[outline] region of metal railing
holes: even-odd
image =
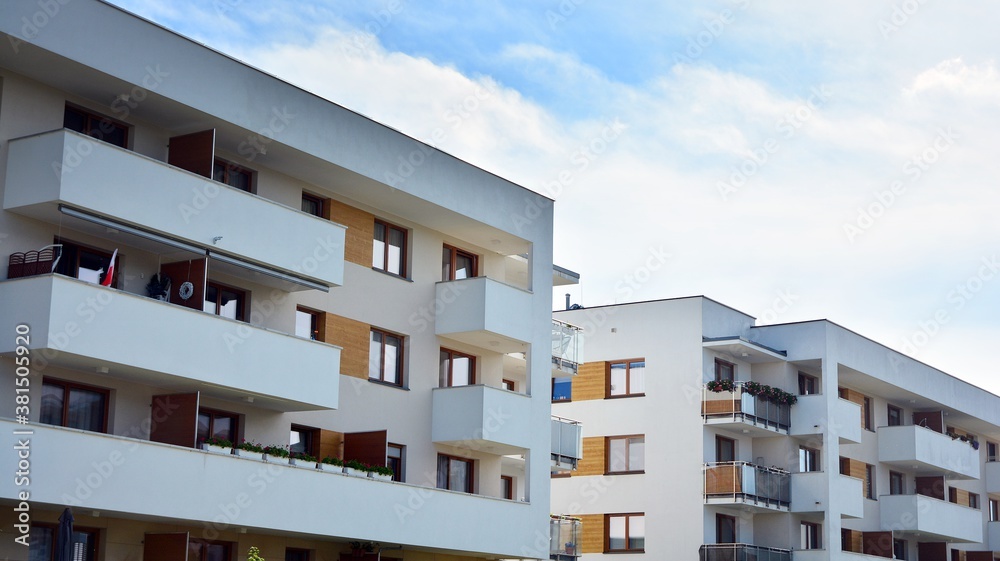
[[[789,472],[781,469],[758,466],[745,462],[720,462],[703,465],[703,491],[706,499],[730,499],[734,502],[784,509],[790,507],[791,481]]]
[[[700,561],[792,561],[792,550],[758,546],[754,545],[737,543],[725,543],[721,544],[704,544],[699,551]]]
[[[727,418],[765,427],[787,431],[790,427],[790,405],[777,403],[758,395],[753,395],[743,390],[743,382],[735,382],[733,391],[727,391],[715,392],[703,387],[702,415],[705,420]]]
[[[582,456],[582,427],[580,422],[555,416],[551,416],[551,459],[555,466],[574,470]]]
[[[582,526],[581,520],[570,516],[550,515],[550,559],[562,559],[580,557],[578,546],[581,538]]]
[[[553,319],[552,324],[552,361],[553,367],[576,375],[582,356],[582,329],[573,325]]]

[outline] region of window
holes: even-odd
[[[188,554],[187,561],[230,561],[232,552],[231,543],[225,542],[212,542],[192,538],[189,542],[188,547]]]
[[[958,490],[953,487],[948,487],[948,501],[957,504],[958,502]]]
[[[645,363],[643,358],[634,360],[613,362],[609,363],[609,371],[607,393],[607,397],[634,396],[644,396],[644,377]]]
[[[214,162],[213,169],[213,179],[217,181],[246,192],[253,192],[253,172],[229,162],[217,158]]]
[[[405,446],[397,444],[387,443],[387,466],[393,470],[392,480],[400,482],[404,481]]]
[[[737,519],[733,516],[720,514],[716,514],[716,543],[722,544],[737,543]]]
[[[30,542],[28,553],[29,561],[53,561],[55,557],[55,551],[58,541],[58,527],[32,522]],[[99,531],[95,529],[90,529],[79,527],[74,527],[72,538],[72,561],[96,561],[97,557]]]
[[[552,402],[571,401],[572,397],[572,378],[552,378]]]
[[[980,498],[978,494],[969,492],[969,507],[977,509],[980,509]]]
[[[898,426],[902,424],[902,412],[901,408],[889,404],[887,407],[887,426]]]
[[[641,473],[644,469],[644,436],[607,437],[606,473],[610,474],[621,473]]]
[[[644,515],[640,513],[633,514],[618,514],[606,515],[606,525],[607,531],[605,552],[640,552],[644,551],[645,531]]]
[[[732,462],[736,461],[736,440],[716,435],[716,462]]]
[[[870,431],[873,430],[872,409],[872,399],[869,397],[863,397],[862,408],[862,423],[863,428]]]
[[[205,290],[205,298],[203,311],[238,321],[244,321],[245,313],[246,293],[245,291],[210,281]]]
[[[198,414],[197,441],[201,442],[210,437],[223,438],[236,443],[238,439],[238,415],[230,412],[201,408]]]
[[[802,372],[798,372],[799,395],[813,395],[818,393],[818,381],[817,377]]]
[[[301,337],[313,340],[320,340],[321,313],[297,306],[295,318],[295,335]]]
[[[803,521],[801,524],[801,549],[821,549],[821,525],[817,523]]]
[[[799,447],[799,472],[815,472],[820,471],[820,455],[818,450],[802,446]]]
[[[97,249],[80,245],[66,240],[55,238],[55,244],[62,244],[62,251],[56,266],[56,273],[99,285],[105,280],[105,275],[110,268],[112,253]],[[115,264],[111,286],[115,288],[118,284],[120,257],[118,257]]]
[[[510,391],[516,391],[516,382],[512,380],[506,379],[502,379],[501,388]]]
[[[473,356],[443,348],[440,348],[440,355],[439,387],[454,387],[471,385],[475,384],[475,357]]]
[[[370,334],[369,379],[376,380],[399,386],[403,386],[403,337],[372,328]]]
[[[501,475],[501,498],[504,498],[508,500],[513,500],[514,496],[514,481],[512,476],[505,476]]]
[[[865,494],[866,498],[874,500],[876,497],[875,470],[875,466],[866,463],[865,468]]]
[[[286,548],[285,553],[285,561],[310,561],[311,554],[311,550],[296,548]]]
[[[998,461],[998,447],[997,443],[987,441],[987,461],[992,462]]]
[[[988,498],[989,517],[989,521],[992,522],[1000,521],[1000,500],[993,498]]]
[[[476,277],[478,276],[478,256],[469,252],[445,244],[443,248],[442,271],[442,281],[450,281]]]
[[[715,381],[735,381],[736,365],[732,363],[716,358],[715,361]]]
[[[474,493],[474,464],[473,460],[442,454],[438,454],[437,471],[437,488],[444,489],[469,493]]]
[[[905,494],[905,478],[904,474],[893,471],[889,471],[889,482],[890,486],[889,491],[890,495],[901,495]]]
[[[894,559],[899,560],[906,560],[907,544],[905,540],[899,539],[893,539],[893,555]]]
[[[374,224],[373,259],[373,268],[379,270],[403,277],[407,276],[406,264],[407,242],[407,230],[380,220],[376,219]]]
[[[40,422],[45,424],[68,427],[96,432],[107,432],[107,425],[109,398],[109,390],[60,380],[43,379]]]
[[[302,193],[301,208],[302,211],[315,216],[322,218],[324,214],[324,199],[304,192]]]
[[[289,443],[289,451],[293,454],[306,454],[314,456],[318,456],[318,452],[317,448],[318,440],[316,437],[317,429],[303,426],[292,425],[290,430]]]
[[[63,127],[95,138],[122,148],[127,148],[129,130],[127,125],[107,117],[67,104],[64,111],[64,122]]]

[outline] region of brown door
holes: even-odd
[[[870,532],[864,532],[862,536],[862,553],[873,556],[892,558],[893,554],[893,541],[892,532],[883,532],[874,531]]]
[[[158,442],[193,448],[197,446],[197,428],[199,404],[199,392],[185,394],[156,395],[152,397],[150,440]]]
[[[170,278],[171,284],[169,298],[170,302],[198,310],[202,310],[204,306],[205,288],[207,280],[207,269],[206,265],[207,257],[185,261],[163,264],[160,270],[160,277],[166,276]],[[187,299],[181,298],[181,287],[186,282],[190,282],[192,291]]]
[[[386,466],[387,442],[387,430],[353,433],[345,433],[344,438],[344,460],[357,460],[368,465],[381,466]]]
[[[145,534],[143,545],[143,561],[187,561],[188,551],[188,532],[181,533],[151,534]]]
[[[215,129],[170,138],[169,145],[168,163],[172,165],[203,176],[208,178],[212,178],[214,158]]]

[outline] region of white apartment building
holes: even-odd
[[[996,453],[1000,439],[1000,398],[826,320],[756,327],[752,317],[702,296],[561,311],[555,317],[583,328],[587,356],[575,378],[553,382],[554,414],[583,422],[583,456],[576,471],[552,479],[552,512],[566,516],[565,525],[580,524],[579,538],[554,546],[553,558],[592,560],[618,554],[635,554],[626,558],[783,561],[908,559],[921,561],[994,560],[1000,552],[1000,464]]]
[[[572,328],[551,323],[551,285],[577,281],[575,274],[552,266],[552,201],[111,5],[95,0],[10,0],[0,4],[0,380],[1,558],[51,561],[62,510],[71,506],[75,519],[74,547],[78,561],[237,561],[254,545],[267,561],[331,561],[349,559],[466,560],[548,556],[550,469],[572,469],[580,452],[551,449],[548,427],[579,431],[579,425],[550,419],[550,378],[575,372]],[[325,458],[388,468],[384,482],[362,470],[355,477]],[[205,439],[242,449],[202,450]],[[276,446],[265,458],[252,444]]]

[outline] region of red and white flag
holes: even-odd
[[[113,279],[115,265],[117,254],[118,249],[116,248],[111,258],[110,264],[107,272],[104,279],[101,283],[102,286],[106,286],[110,287]]]

